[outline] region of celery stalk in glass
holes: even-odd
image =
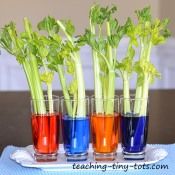
[[[41,86],[41,82],[39,77],[38,64],[36,57],[35,58],[36,52],[36,45],[34,44],[35,39],[35,35],[33,31],[32,30],[31,25],[28,19],[24,17],[24,25],[25,31],[19,34],[16,29],[16,25],[12,22],[7,25],[6,25],[1,29],[0,38],[0,46],[6,50],[6,51],[15,56],[17,60],[23,67],[31,93],[32,99],[36,99],[40,100],[44,99],[44,98]],[[36,104],[34,106],[35,112],[39,114],[42,114],[46,112],[45,105],[44,103],[37,101],[36,100]]]
[[[58,73],[59,78],[63,93],[64,98],[68,100],[65,101],[69,117],[70,116],[72,115],[72,107],[70,101],[70,96],[66,82],[65,74],[63,68],[63,57],[67,57],[68,56],[67,52],[62,51],[61,49],[63,42],[61,38],[58,34],[59,30],[59,27],[55,19],[49,16],[47,17],[46,17],[41,21],[38,24],[38,29],[46,31],[48,33],[48,37],[46,38],[45,39],[45,44],[47,47],[49,52],[47,56],[48,65],[49,69],[57,73]]]
[[[74,27],[70,21],[59,21],[61,20],[56,21],[54,18],[50,17],[45,17],[38,25],[39,30],[44,30],[48,32],[48,42],[47,44],[49,48],[48,60],[50,69],[58,73],[60,80],[63,92],[68,113],[69,117],[75,117],[75,113],[76,114],[83,117],[84,116],[86,111],[85,108],[85,102],[82,101],[82,99],[85,99],[85,89],[84,84],[83,73],[81,64],[79,54],[78,52],[81,46],[77,45],[80,44],[74,39],[73,35],[74,31]],[[73,80],[68,88],[68,86],[66,81],[65,68],[66,67],[68,73],[72,75],[73,79]],[[59,33],[60,29],[65,34],[66,38],[64,40],[60,37]],[[77,104],[76,102],[72,104],[70,100],[73,95],[74,99],[78,100]]]
[[[140,103],[136,100],[135,99],[134,112],[135,114],[139,114],[139,116],[145,116],[146,114],[147,103],[148,97],[149,84],[154,82],[155,77],[159,77],[160,75],[159,73],[151,62],[151,48],[154,46],[164,43],[166,40],[170,35],[170,33],[167,27],[169,20],[167,19],[160,21],[162,20],[156,19],[152,19],[150,7],[147,7],[142,10],[140,10],[136,11],[136,12],[138,19],[138,37],[140,41],[141,50],[140,53],[140,57],[139,61],[136,62],[134,68],[138,76],[137,81],[136,95],[135,98],[138,99],[142,99],[142,103]]]
[[[86,111],[85,100],[83,103],[82,99],[85,99],[85,92],[84,81],[82,67],[80,60],[78,51],[76,51],[77,47],[76,50],[75,47],[76,47],[74,41],[72,34],[73,34],[74,30],[74,28],[70,22],[71,21],[66,21],[64,25],[63,22],[59,20],[57,20],[57,22],[59,26],[64,33],[67,38],[68,42],[70,48],[68,49],[72,49],[70,55],[71,58],[73,62],[75,67],[75,71],[77,87],[77,99],[78,101],[76,114],[79,116],[83,116],[82,117],[86,115]],[[72,31],[72,32],[69,31],[73,30]]]
[[[114,99],[115,93],[115,78],[116,74],[115,70],[116,58],[116,51],[119,43],[124,33],[124,28],[123,26],[119,26],[118,21],[114,18],[112,17],[116,10],[117,10],[115,6],[111,8],[107,7],[105,8],[98,5],[95,5],[91,7],[89,19],[90,19],[90,29],[87,29],[85,35],[84,34],[84,39],[88,45],[92,48],[92,52],[94,68],[94,86],[95,92],[94,92],[96,100],[96,112],[99,113],[113,114],[114,107],[111,102],[113,102],[110,100]],[[101,99],[109,99],[104,104],[99,100]],[[103,28],[105,28],[106,33],[106,37],[103,32],[102,34]],[[100,101],[101,103],[98,102]]]

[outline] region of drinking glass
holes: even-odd
[[[129,97],[131,98],[123,98],[123,96],[120,100],[121,118],[121,131],[122,137],[121,135],[122,143],[123,155],[125,159],[136,160],[140,159],[138,160],[144,159],[145,155],[145,149],[147,140],[148,128],[148,122],[149,118],[148,109],[148,99],[140,98],[136,98],[133,96]]]
[[[44,96],[44,100],[38,100],[32,99],[31,102],[31,108],[32,114],[31,121],[32,133],[33,141],[33,145],[35,153],[34,154],[35,160],[41,162],[46,161],[53,161],[57,160],[57,154],[59,143],[58,145],[59,137],[59,123],[60,119],[59,108],[59,97],[57,96],[53,96],[52,99],[48,99],[48,96]]]

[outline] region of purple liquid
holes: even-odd
[[[122,147],[124,152],[134,153],[141,152],[143,151],[146,145],[147,140],[148,126],[148,118],[150,117],[146,116],[135,117],[131,116],[130,117],[124,116],[122,114],[121,119],[121,123],[122,143]]]

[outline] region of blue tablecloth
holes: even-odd
[[[125,172],[122,170],[116,170],[103,172],[101,171],[88,171],[90,170],[82,171],[77,171],[73,170],[68,172],[45,172],[40,169],[28,168],[23,167],[14,161],[9,158],[10,154],[11,154],[17,149],[19,149],[19,147],[11,146],[7,146],[4,150],[1,156],[0,161],[0,175],[64,175],[62,174],[70,175],[74,174],[79,175],[92,175],[90,174],[99,175],[103,174],[105,175],[109,174],[110,175],[115,175],[113,174],[122,175],[175,175],[175,144],[171,144],[169,145],[154,145],[157,147],[166,149],[168,153],[168,156],[163,160],[155,164],[154,168],[157,166],[158,167],[160,167],[162,165],[166,165],[166,169],[152,169],[146,170],[147,169],[135,170],[129,170]],[[149,167],[152,168],[152,166]],[[168,170],[167,168],[168,166]]]

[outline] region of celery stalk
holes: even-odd
[[[65,101],[68,113],[69,116],[73,115],[72,114],[72,108],[70,98],[69,93],[67,89],[66,82],[63,71],[60,65],[58,65],[57,69],[60,81],[61,84],[64,97],[66,100]]]
[[[115,73],[114,71],[110,71],[108,74],[108,91],[107,95],[106,108],[105,110],[106,114],[113,114],[114,112],[114,103],[115,87]]]
[[[148,96],[149,82],[148,74],[145,74],[144,79],[143,89],[142,96],[142,100],[140,101],[141,105],[140,116],[146,116],[147,114],[147,108]]]
[[[116,6],[112,6],[112,8],[106,7],[100,7],[100,5],[93,5],[91,8],[89,16],[90,22],[90,29],[87,29],[85,35],[85,39],[87,43],[91,46],[92,50],[94,69],[94,86],[95,92],[94,92],[96,100],[96,104],[95,104],[97,114],[99,111],[102,113],[104,112],[108,114],[113,114],[114,112],[114,107],[115,85],[115,75],[116,53],[116,49],[123,34],[124,28],[119,25],[117,19],[113,18],[113,14],[115,13],[117,9]],[[106,31],[106,35],[105,37],[103,33],[102,35],[102,31]],[[99,103],[100,99],[104,100],[104,103]],[[105,30],[103,30],[103,27],[105,27]],[[100,77],[100,73],[101,75],[102,73],[101,78]]]
[[[141,84],[140,86],[139,78],[139,74],[137,78],[136,88],[135,95],[134,110],[134,114],[140,114],[141,106],[141,102],[140,104],[142,96],[143,92],[143,88]],[[144,45],[144,41],[142,37],[140,40],[141,50],[140,55],[140,59],[144,59],[145,55]]]
[[[123,91],[124,105],[124,114],[130,113],[131,112],[130,105],[130,101],[129,86],[129,78],[127,72],[124,72],[123,75]]]
[[[137,86],[135,96],[134,110],[134,114],[139,114],[140,116],[141,104],[141,100],[143,92],[143,87],[137,83]]]
[[[95,91],[94,89],[95,101],[95,105],[96,113],[103,113],[104,111],[103,105],[103,101],[102,86],[100,76],[100,70],[99,61],[97,55],[98,54],[94,51],[92,51],[93,53],[93,61],[94,77],[94,85]]]
[[[34,87],[36,94],[35,94],[36,96],[34,100],[36,100],[37,108],[38,115],[39,114],[45,114],[46,112],[45,104],[44,101],[44,97],[41,85],[41,82],[38,69],[37,62],[35,56],[32,54],[30,54],[30,62],[31,70],[33,74],[33,77]]]
[[[102,89],[102,85],[100,77],[100,65],[97,52],[93,49],[92,50],[93,63],[94,75],[94,85],[95,91],[94,89],[95,101],[95,105],[96,113],[103,113],[104,111],[103,105],[103,101],[101,99],[103,98]],[[90,19],[90,27],[92,34],[96,35],[95,34],[95,27],[92,23]]]
[[[81,64],[79,59],[74,60],[76,61],[75,65],[76,69],[76,75],[78,83],[78,93],[77,97],[78,95],[77,101],[78,99],[77,114],[79,116],[80,116],[84,117],[86,114],[86,109],[85,109],[86,107],[84,99],[85,101],[85,89],[84,84],[83,73]]]
[[[35,99],[35,95],[36,97],[35,92],[34,85],[32,81],[31,74],[30,66],[28,62],[25,60],[22,66],[23,66],[23,69],[27,78],[28,85],[30,90],[32,99]],[[32,102],[34,106],[34,112],[37,112],[37,105],[35,101],[32,101]]]
[[[113,57],[112,47],[108,44],[107,47],[107,53],[109,61],[110,66],[111,68],[108,73],[108,88],[107,99],[108,99],[106,103],[107,103],[106,106],[106,113],[109,114],[113,114],[114,110],[114,103],[115,87],[115,72],[112,67],[114,62]],[[111,35],[111,30],[109,22],[106,22],[107,34],[108,37],[112,36]]]
[[[51,83],[47,83],[47,91],[48,97],[49,109],[49,113],[52,113],[50,114],[54,113],[54,108],[53,110],[54,103],[53,105],[54,101],[53,103],[52,92],[52,84]]]
[[[41,82],[39,74],[37,61],[35,56],[31,53],[29,55],[30,59],[29,57],[30,62],[31,72],[33,75],[32,80],[34,84],[35,94],[36,95],[34,100],[38,100],[36,101],[37,109],[38,114],[44,114],[46,113],[46,109],[44,99],[43,90],[42,92]],[[24,24],[25,30],[30,40],[32,41],[32,35],[31,26],[28,19],[26,18],[24,18]]]
[[[170,36],[170,32],[167,28],[169,21],[168,19],[161,20],[157,19],[152,19],[152,17],[150,7],[147,7],[141,10],[137,10],[136,12],[138,19],[138,23],[137,27],[138,37],[140,39],[140,43],[141,51],[139,61],[136,62],[135,66],[135,70],[138,75],[137,78],[137,85],[135,98],[134,113],[139,115],[140,116],[146,116],[147,114],[147,108],[148,96],[149,84],[154,82],[155,77],[159,77],[160,75],[159,73],[151,62],[150,58],[151,52],[151,48],[154,46],[165,42],[168,37]]]
[[[70,54],[71,58],[74,63],[75,67],[75,73],[77,81],[77,99],[75,100],[79,101],[77,103],[77,109],[76,114],[80,117],[84,117],[86,115],[86,111],[85,96],[85,91],[83,75],[82,67],[78,53],[76,51],[72,51]],[[70,35],[67,31],[65,27],[61,21],[57,20],[57,22],[60,27],[66,36],[68,40],[74,48],[75,44],[73,40],[73,37],[71,36]],[[75,103],[76,103],[76,101],[72,101]]]

